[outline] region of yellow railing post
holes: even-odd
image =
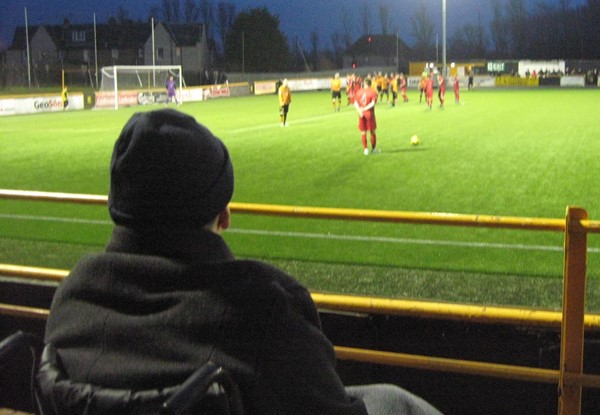
[[[561,343],[558,411],[559,415],[573,415],[581,413],[582,388],[580,383],[576,384],[565,381],[571,375],[581,375],[583,370],[584,327],[586,266],[587,258],[587,232],[581,224],[581,220],[586,220],[588,216],[586,210],[576,207],[567,207],[564,252],[563,313],[561,332]]]

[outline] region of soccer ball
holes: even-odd
[[[411,143],[414,147],[415,146],[420,144],[420,141],[417,135],[413,135],[411,138]]]

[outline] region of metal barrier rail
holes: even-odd
[[[337,359],[359,362],[403,367],[424,370],[499,378],[518,381],[558,384],[560,376],[560,371],[556,370],[483,362],[399,353],[339,346],[334,346]],[[46,320],[49,315],[49,309],[13,305],[0,303],[0,315]],[[566,385],[600,388],[600,376],[596,375],[576,374],[567,374],[564,381]]]
[[[335,311],[350,312],[396,316],[405,316],[423,318],[473,322],[491,324],[505,324],[517,326],[539,327],[556,329],[561,327],[562,317],[562,312],[558,311],[524,308],[492,306],[483,306],[427,301],[395,299],[376,297],[369,297],[311,292],[312,299],[319,309]],[[0,276],[17,277],[25,279],[59,283],[69,274],[68,270],[35,267],[6,264],[0,263]],[[586,314],[584,318],[584,325],[586,330],[592,332],[600,332],[600,314]]]
[[[587,264],[587,233],[600,233],[600,222],[589,221],[586,210],[575,207],[567,207],[566,220],[558,219],[526,218],[496,216],[406,212],[306,207],[237,203],[231,202],[230,207],[232,212],[266,215],[385,222],[426,224],[454,226],[500,228],[553,231],[562,232],[564,236],[563,302],[561,324],[561,343],[560,366],[558,373],[558,415],[581,414],[582,385],[596,387],[597,376],[583,374],[583,350],[585,323],[585,287]],[[108,199],[104,196],[6,190],[0,189],[0,198],[105,205]],[[393,360],[390,355],[375,351],[365,351],[360,357],[368,356],[374,360],[376,356],[387,356],[391,365]],[[357,354],[346,349],[335,348],[342,357],[358,359]],[[518,371],[523,368],[510,366],[511,370]],[[434,358],[426,357],[426,361],[432,362]]]

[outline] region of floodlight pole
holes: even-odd
[[[154,17],[152,17],[151,20],[151,30],[152,56],[153,76],[153,87],[157,86],[156,85],[155,70],[154,68],[156,64],[155,59],[155,40],[154,21]]]
[[[447,42],[446,37],[446,0],[442,0],[442,35],[443,39],[442,40],[443,44],[442,48],[443,48],[442,54],[443,64],[443,72],[442,72],[444,77],[447,76],[447,69],[446,52],[447,54],[446,45]]]
[[[30,54],[29,37],[28,18],[27,7],[24,8],[25,22],[25,33],[26,47],[27,63],[28,83],[28,87],[31,88],[31,63]]]
[[[245,69],[245,35],[243,30],[242,32],[242,81],[244,81]]]
[[[396,68],[398,71],[400,67],[399,62],[399,36],[397,32],[396,35]]]
[[[94,34],[94,49],[95,59],[94,57],[95,63],[95,71],[96,89],[99,90],[98,73],[98,57],[97,40],[97,36],[96,17],[96,13],[93,14]]]

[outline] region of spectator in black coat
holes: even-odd
[[[57,290],[48,320],[45,341],[53,344],[67,376],[74,382],[131,390],[162,388],[180,383],[208,360],[231,371],[239,383],[248,414],[396,414],[439,414],[430,404],[390,384],[345,388],[335,370],[335,353],[332,345],[322,332],[317,311],[308,291],[289,275],[265,263],[249,260],[236,260],[220,234],[230,226],[229,204],[234,190],[233,168],[226,146],[206,128],[187,115],[170,109],[134,114],[125,126],[115,145],[111,163],[109,211],[116,225],[105,252],[83,257]],[[73,395],[62,397],[54,391],[55,404],[73,399]],[[101,413],[101,409],[90,404],[89,413]],[[53,388],[51,380],[44,385],[47,394]]]

